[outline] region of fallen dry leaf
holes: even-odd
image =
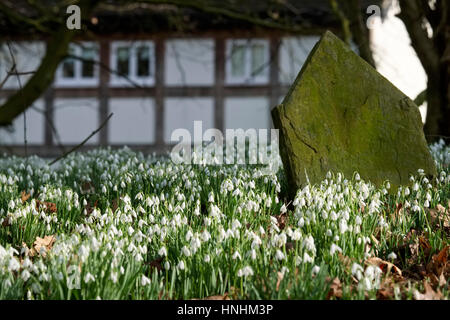
[[[33,242],[33,247],[36,253],[40,254],[44,257],[46,256],[46,252],[48,252],[52,247],[56,239],[54,235],[50,235],[52,236],[45,236],[44,238],[36,237],[36,239],[34,243]],[[41,251],[42,248],[45,248],[45,251]]]
[[[21,199],[23,203],[27,201],[30,197],[31,196],[30,194],[25,192],[26,191],[22,191],[21,194]]]
[[[329,293],[328,291],[327,297],[326,299],[328,300],[333,297],[338,298],[338,299],[342,298],[342,284],[340,280],[336,276],[331,283]]]
[[[278,278],[277,276],[276,290],[278,293],[280,285],[282,280],[283,280],[284,276],[284,274],[283,273],[278,271],[277,274]]]
[[[430,219],[430,222],[434,225],[438,225],[440,226],[442,222],[442,224],[445,228],[449,228],[450,226],[450,211],[441,205],[439,204],[435,207],[437,208],[428,209],[427,211],[429,215]]]
[[[402,277],[402,271],[396,266],[392,263],[383,260],[377,257],[373,257],[368,259],[367,259],[365,263],[369,265],[373,265],[377,266],[385,273],[391,273],[398,276]]]
[[[442,294],[441,293],[439,289],[436,293],[436,291],[434,291],[430,284],[425,280],[423,282],[425,291],[423,294],[416,290],[414,293],[414,298],[417,300],[439,300],[443,298]]]
[[[223,294],[225,295],[218,295],[210,296],[203,299],[205,300],[232,300],[228,297],[228,293]]]
[[[36,210],[40,211],[39,210],[42,206],[47,213],[49,212],[54,213],[57,211],[56,204],[51,202],[42,201],[36,200]]]
[[[394,289],[394,282],[393,282],[391,277],[384,278],[381,284],[380,287],[377,292],[377,299],[384,299],[384,300],[393,298],[395,294]]]

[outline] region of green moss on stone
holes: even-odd
[[[329,170],[351,176],[356,170],[364,178],[378,185],[389,179],[394,190],[400,185],[409,184],[409,176],[416,173],[419,168],[424,169],[426,173],[432,176],[436,175],[436,168],[427,146],[423,131],[423,127],[418,107],[404,94],[355,53],[331,32],[326,32],[312,51],[281,105],[273,109],[272,114],[275,127],[280,130],[280,150],[286,172],[290,185],[294,189],[304,186],[308,178],[311,183],[322,181]]]

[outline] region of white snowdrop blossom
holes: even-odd
[[[238,270],[237,275],[239,277],[245,277],[254,275],[254,271],[253,270],[250,266],[247,266],[243,268]]]

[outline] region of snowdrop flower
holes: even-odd
[[[26,269],[22,271],[21,276],[22,280],[25,282],[29,279],[31,275],[29,271]]]
[[[298,222],[298,226],[301,228],[304,226],[305,222],[304,218],[302,217],[301,217]]]
[[[312,268],[312,273],[313,275],[317,275],[319,273],[320,269],[320,267],[316,265]]]
[[[342,253],[342,249],[338,246],[333,243],[332,242],[330,250],[330,254],[333,255],[337,252]]]
[[[8,269],[10,271],[16,271],[20,269],[20,264],[15,257],[13,257],[9,260]]]
[[[303,242],[303,247],[307,250],[311,252],[315,252],[316,250],[316,248],[314,242],[314,238],[310,235],[306,237]]]
[[[185,269],[185,264],[183,260],[182,260],[178,263],[177,267],[178,269],[183,270]]]
[[[236,250],[232,257],[233,261],[234,260],[238,259],[241,260],[241,256],[239,252],[237,251]]]
[[[297,229],[292,233],[291,238],[292,240],[297,241],[301,239],[302,235],[300,231],[300,230]]]
[[[118,281],[118,273],[116,272],[111,272],[111,273],[110,277],[113,282],[113,283],[117,283]]]
[[[87,283],[95,281],[95,277],[90,273],[89,272],[85,275],[84,280],[84,282]]]
[[[309,254],[305,252],[303,258],[303,262],[306,263],[311,263],[315,260],[310,256],[309,255]]]
[[[204,258],[204,262],[209,263],[210,261],[211,260],[209,255],[207,253]]]
[[[141,280],[141,286],[145,286],[149,284],[150,284],[150,279],[144,275],[142,275]]]
[[[332,211],[330,215],[330,217],[332,221],[336,221],[338,218],[338,216],[336,212],[334,211]]]
[[[209,232],[206,229],[202,232],[201,236],[203,241],[206,242],[210,240],[211,238],[211,236]]]
[[[239,229],[241,227],[241,223],[236,219],[234,219],[232,223],[232,226],[233,230],[235,229]]]
[[[364,270],[362,266],[356,263],[353,263],[351,271],[354,276],[359,280],[363,277],[363,272]]]
[[[190,250],[185,246],[183,246],[182,251],[182,252],[185,256],[189,257],[191,254]]]
[[[341,234],[343,234],[348,230],[348,226],[346,220],[342,219],[341,219],[339,223],[339,229]]]
[[[169,270],[170,268],[170,262],[168,261],[167,260],[164,264],[164,266],[165,270]]]
[[[285,259],[285,255],[284,254],[281,250],[277,250],[275,256],[277,260],[283,260]]]
[[[253,269],[249,266],[247,266],[243,268],[238,270],[237,275],[239,277],[243,277],[252,276],[254,274]]]
[[[287,212],[287,208],[286,207],[284,203],[280,209],[280,213],[283,214]]]
[[[362,219],[358,214],[355,219],[355,224],[357,225],[361,225],[362,223]]]
[[[397,257],[397,255],[393,252],[392,252],[386,257],[390,260],[395,260]]]
[[[326,234],[326,236],[331,237],[333,233],[332,232],[330,229],[327,229]]]
[[[159,255],[162,256],[167,256],[167,250],[163,245],[163,248],[162,246],[158,252]]]
[[[404,191],[405,196],[409,196],[410,194],[410,190],[407,186]]]

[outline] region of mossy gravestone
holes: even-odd
[[[341,172],[350,179],[356,170],[362,177],[378,185],[389,179],[393,191],[400,185],[408,185],[410,174],[416,174],[419,168],[424,169],[426,174],[436,175],[436,168],[427,146],[423,131],[423,127],[418,107],[404,94],[355,53],[343,42],[330,32],[326,32],[314,48],[282,103],[271,111],[275,127],[280,130],[280,152],[291,189],[291,195],[309,181],[315,183],[322,181],[328,171]]]

